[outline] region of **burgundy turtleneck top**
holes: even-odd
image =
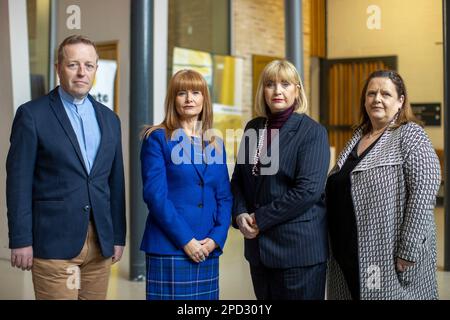
[[[283,111],[276,113],[271,113],[270,109],[269,108],[265,109],[267,110],[268,120],[268,126],[267,131],[268,129],[267,140],[267,145],[268,147],[271,143],[272,135],[269,133],[271,133],[271,129],[275,129],[280,130],[281,128],[293,113],[294,111],[295,104]]]
[[[281,128],[286,122],[293,113],[294,112],[295,104],[285,110],[277,113],[272,113],[266,105],[266,112],[268,116],[267,132],[266,135],[267,139],[264,143],[263,149],[268,150],[271,143],[272,138],[272,134],[271,129],[275,129],[280,130]],[[256,177],[259,177],[260,160],[258,156],[255,165],[257,169]]]

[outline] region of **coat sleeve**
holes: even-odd
[[[296,156],[296,160],[290,163],[296,166],[295,180],[292,186],[285,194],[255,211],[256,222],[261,232],[269,229],[274,226],[288,221],[300,216],[307,212],[313,205],[319,201],[323,194],[328,170],[330,157],[328,140],[326,131],[322,126],[317,126],[308,131],[304,141],[299,147]]]
[[[188,242],[194,238],[194,233],[186,221],[177,211],[173,203],[168,197],[169,190],[168,189],[166,171],[166,165],[163,152],[165,141],[164,135],[157,131],[153,131],[148,138],[143,141],[141,153],[141,164],[143,187],[143,196],[149,210],[149,214],[158,225],[178,247],[182,249]]]
[[[425,139],[417,145],[410,144],[410,151],[404,161],[403,168],[406,185],[406,204],[403,219],[401,226],[401,233],[397,256],[408,261],[415,262],[419,258],[421,247],[426,241],[434,222],[434,209],[436,201],[436,196],[441,182],[440,173],[440,166],[438,158],[429,140]]]
[[[126,230],[126,220],[125,197],[125,190],[124,173],[122,149],[120,120],[116,117],[117,123],[118,142],[116,145],[115,155],[109,178],[111,214],[114,233],[114,245],[125,246]]]
[[[33,221],[32,217],[33,181],[38,144],[38,139],[35,124],[31,114],[26,108],[20,107],[17,111],[13,123],[10,140],[10,147],[6,162],[7,180],[6,186],[7,202],[7,210],[9,233],[9,246],[11,249],[27,247],[33,245]]]
[[[227,161],[226,152],[223,146],[223,163],[219,165],[220,169],[219,179],[217,185],[215,192],[215,198],[217,205],[217,211],[215,225],[208,237],[214,240],[217,245],[223,250],[225,243],[227,237],[228,231],[230,224],[231,210],[233,199],[230,188],[230,183],[226,161]]]

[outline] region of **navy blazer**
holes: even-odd
[[[218,149],[210,148],[212,157],[217,157],[216,161],[205,166],[197,165],[196,161],[192,161],[190,140],[182,130],[178,130],[179,137],[175,139],[166,139],[165,129],[157,129],[151,133],[149,137],[143,141],[141,155],[141,162],[143,185],[143,197],[148,207],[149,213],[141,246],[141,250],[151,254],[168,255],[185,255],[183,248],[193,238],[200,240],[209,237],[220,247],[214,251],[212,255],[220,255],[225,244],[231,219],[232,198],[226,160],[226,156],[222,141],[217,141]],[[180,154],[180,158],[172,158]]]
[[[294,113],[281,128],[279,134],[279,169],[275,174],[256,177],[252,176],[252,165],[247,162],[244,164],[236,163],[231,183],[234,198],[233,213],[233,225],[237,228],[235,218],[242,213],[255,213],[256,222],[260,230],[258,237],[252,240],[245,239],[245,257],[253,266],[262,263],[265,267],[278,268],[287,268],[313,265],[319,263],[325,262],[328,256],[328,245],[326,223],[326,212],[324,200],[324,191],[329,163],[330,154],[327,133],[325,128],[304,114]],[[265,118],[257,118],[250,121],[246,126],[245,131],[252,129],[260,130],[264,128]],[[251,146],[246,144],[243,139],[239,152],[253,157]]]
[[[76,135],[69,120],[56,88],[47,95],[20,106],[14,119],[10,141],[11,143],[6,165],[7,173],[7,199],[10,248],[20,248],[33,245],[34,257],[48,259],[71,259],[80,253],[86,238],[91,213],[95,224],[102,254],[105,258],[114,254],[114,245],[124,245],[126,232],[124,178],[122,154],[120,120],[110,109],[88,96],[93,105],[101,132],[101,140],[96,158],[90,174],[87,173]]]

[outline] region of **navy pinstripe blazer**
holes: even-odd
[[[233,226],[237,228],[235,218],[240,214],[246,212],[251,213],[255,212],[256,222],[260,230],[258,237],[252,240],[245,239],[245,256],[251,265],[262,265],[272,268],[287,268],[312,265],[325,262],[328,256],[328,244],[326,222],[326,210],[324,200],[324,191],[330,156],[329,147],[326,129],[306,115],[294,113],[281,128],[279,134],[279,169],[275,174],[256,177],[252,176],[252,165],[247,160],[245,164],[236,164],[231,183],[234,197],[233,210]],[[252,129],[258,130],[263,128],[266,119],[261,117],[251,120],[247,125],[245,131]],[[245,152],[251,157],[252,146],[243,139],[239,152]]]

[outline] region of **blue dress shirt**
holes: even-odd
[[[73,97],[62,89],[62,87],[59,87],[58,91],[65,109],[76,135],[81,151],[88,174],[90,173],[97,154],[101,138],[101,133],[94,108],[90,100],[86,97],[80,100]]]

